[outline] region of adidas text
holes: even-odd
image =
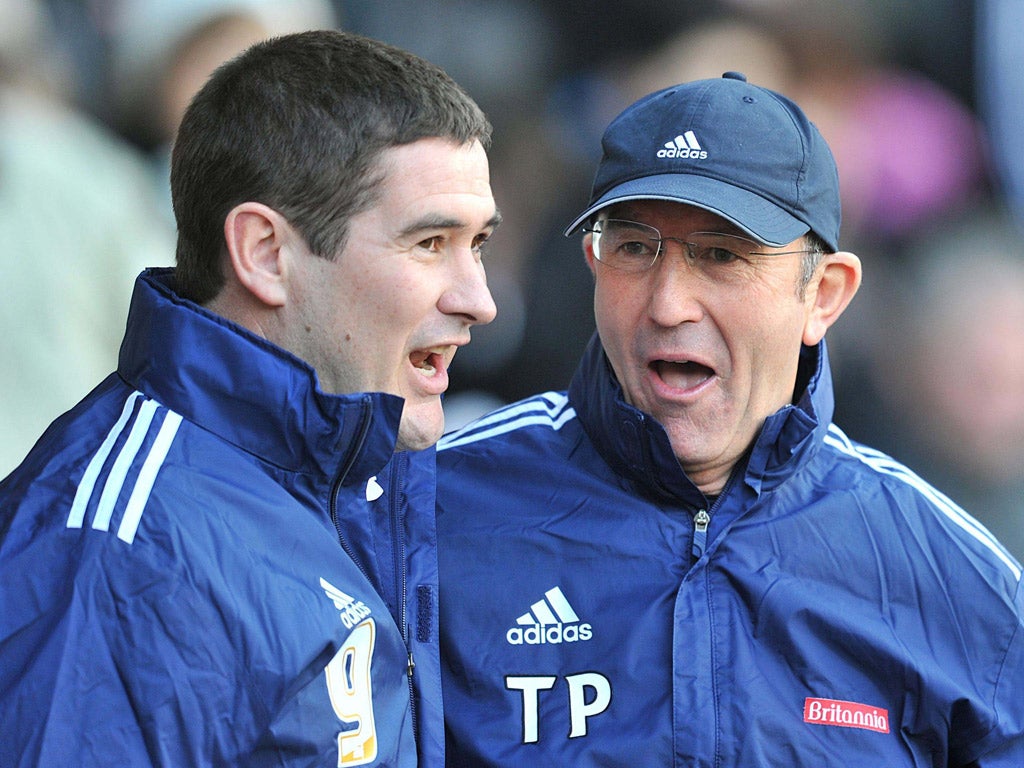
[[[340,618],[343,624],[347,629],[351,629],[365,618],[371,614],[371,610],[364,603],[343,592],[321,577],[320,584],[325,594],[332,602],[339,613]]]
[[[340,617],[343,624],[347,629],[351,629],[357,625],[360,621],[370,615],[371,611],[362,601],[356,601],[346,606],[340,610]]]
[[[513,645],[535,645],[569,643],[590,640],[592,636],[592,626],[588,623],[564,625],[559,623],[548,625],[535,624],[529,627],[513,627],[509,629],[506,635],[507,642]]]
[[[686,148],[681,149],[675,148],[660,149],[656,154],[660,158],[679,158],[706,159],[708,155],[707,150],[697,150]]]

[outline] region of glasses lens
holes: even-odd
[[[690,234],[687,238],[691,264],[698,275],[706,280],[717,283],[742,283],[756,278],[766,262],[767,256],[756,252],[759,246],[754,241],[738,236],[716,233],[699,232]]]
[[[691,244],[693,256],[696,261],[712,264],[721,264],[732,263],[746,256],[756,249],[756,243],[741,237],[730,235],[714,233],[693,233],[687,239]]]
[[[595,255],[601,262],[615,268],[630,271],[641,271],[650,267],[657,257],[661,240],[659,231],[653,227],[639,223],[622,220],[609,219],[597,223],[594,228],[593,244]]]

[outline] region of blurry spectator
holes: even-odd
[[[0,328],[0,477],[5,476],[25,454],[49,422],[80,399],[115,364],[134,278],[143,267],[172,263],[173,237],[148,194],[150,189],[144,162],[128,145],[69,105],[54,65],[52,39],[43,7],[33,0],[0,0],[0,243]]]
[[[827,0],[727,0],[730,5],[744,9],[778,34],[793,57],[795,76],[789,95],[805,106],[808,116],[818,125],[836,157],[842,187],[844,239],[859,253],[867,246],[890,252],[923,229],[971,205],[985,190],[987,168],[979,123],[970,108],[939,82],[896,61],[894,57],[894,28],[905,28],[913,8],[899,3],[862,0],[838,3]]]
[[[1018,0],[979,0],[977,4],[977,83],[979,107],[986,126],[992,149],[994,172],[1003,194],[1016,218],[1018,227],[1024,231],[1024,154],[1020,153],[1019,139],[1024,120],[1024,79],[1020,76],[1024,68],[1024,4]]]
[[[155,0],[123,0],[117,3],[110,22],[110,75],[113,107],[111,119],[118,131],[152,157],[152,185],[164,203],[163,207],[168,223],[173,223],[169,186],[169,152],[180,119],[191,98],[216,67],[262,38],[311,29],[327,29],[337,27],[337,19],[329,0]]]
[[[953,500],[970,510],[1019,558],[1024,558],[1024,263],[1019,232],[1009,217],[979,211],[959,223],[936,228],[908,251],[908,263],[900,272],[885,324],[889,343],[877,345],[873,369],[877,388],[894,426],[888,449],[912,463],[928,481],[940,482]]]
[[[862,258],[865,279],[857,298],[831,336],[831,363],[837,371],[836,415],[853,437],[870,442],[878,430],[876,379],[871,368],[877,347],[890,345],[890,331],[876,319],[890,307],[907,245],[947,219],[971,209],[990,194],[990,172],[980,121],[966,104],[941,83],[900,63],[897,53],[903,34],[927,10],[922,3],[864,0],[837,3],[826,0],[726,0],[775,32],[793,59],[793,76],[787,94],[802,104],[831,146],[839,171],[843,203],[843,241]],[[934,7],[936,17],[948,17],[944,1]],[[934,19],[928,23],[934,29],[940,22]]]

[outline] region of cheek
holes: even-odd
[[[797,373],[803,326],[803,314],[797,311],[778,314],[750,313],[750,317],[742,324],[748,334],[744,346],[749,359],[750,385],[754,401],[761,404],[757,409],[767,415],[791,401]]]
[[[346,303],[338,311],[345,314],[354,326],[358,326],[367,332],[380,334],[390,338],[401,328],[405,328],[421,303],[420,298],[421,294],[411,282],[401,280],[401,275],[382,274],[363,276],[353,281],[339,296],[339,301]]]
[[[631,314],[637,317],[643,314],[651,299],[651,288],[641,275],[624,274],[608,267],[599,267],[595,277],[594,292],[595,312],[611,316],[623,316]]]
[[[598,280],[595,286],[594,297],[594,312],[596,324],[606,350],[621,345],[632,330],[641,326],[645,303],[636,291],[624,286],[620,282],[605,280]]]
[[[347,290],[335,293],[324,330],[333,336],[332,343],[347,366],[354,370],[368,372],[380,368],[383,358],[392,356],[396,327],[399,321],[394,314],[401,309],[398,305],[389,306],[373,291],[367,290],[365,286],[351,286]]]

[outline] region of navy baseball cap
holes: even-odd
[[[569,236],[601,209],[618,202],[649,199],[667,200],[694,205],[724,217],[763,244],[784,246],[812,230],[834,251],[839,249],[840,203],[836,163],[823,137],[796,104],[776,92],[750,84],[742,74],[728,71],[721,78],[695,81],[666,88],[641,98],[615,118],[605,131],[602,141],[603,154],[594,181],[589,205],[564,232]]]

